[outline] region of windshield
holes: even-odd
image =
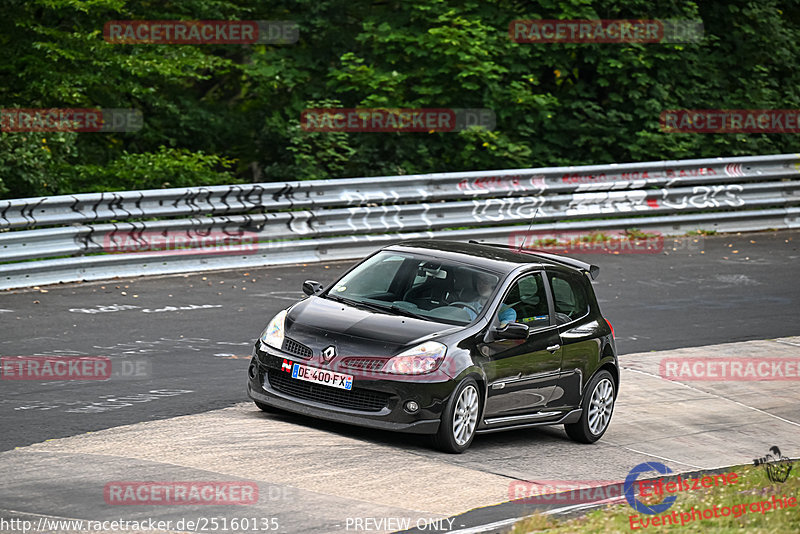
[[[404,315],[451,324],[464,325],[475,319],[492,295],[500,279],[497,275],[471,266],[426,258],[404,253],[383,251],[370,258],[346,275],[331,288],[326,297],[398,315]]]

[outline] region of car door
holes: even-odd
[[[554,316],[562,347],[562,357],[561,374],[557,385],[549,402],[549,408],[566,409],[580,405],[582,384],[589,378],[585,375],[596,367],[599,360],[600,344],[596,334],[598,326],[597,321],[590,313],[589,297],[586,286],[588,282],[580,275],[558,270],[548,271],[547,276],[553,300]]]
[[[550,313],[544,278],[541,272],[523,274],[511,284],[493,314],[490,329],[500,327],[499,315],[509,308],[516,314],[515,322],[529,325],[528,339],[499,339],[490,332],[479,347],[481,354],[487,358],[484,368],[488,379],[488,393],[484,414],[488,424],[493,419],[503,419],[494,422],[510,422],[507,418],[522,418],[527,414],[535,414],[546,406],[558,382],[561,365],[561,352],[558,328]]]

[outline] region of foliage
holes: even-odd
[[[253,0],[0,0],[0,108],[135,108],[144,114],[142,130],[122,133],[0,133],[0,197],[15,197],[147,187],[331,178],[793,152],[799,150],[796,134],[679,134],[660,131],[659,115],[665,109],[800,109],[800,72],[792,67],[800,52],[800,6],[786,0],[739,0],[704,2],[625,0],[458,0],[277,0],[269,3]],[[705,23],[705,40],[695,44],[517,44],[508,37],[508,26],[513,19],[554,19],[643,18],[696,20]],[[309,107],[486,108],[494,111],[498,126],[492,131],[474,128],[456,133],[376,133],[310,132],[300,128],[300,113]],[[213,45],[113,44],[103,41],[102,30],[108,20],[295,20],[301,35],[296,44]]]
[[[161,146],[157,152],[137,154],[123,153],[107,165],[97,165],[87,164],[74,166],[65,171],[71,175],[70,186],[75,189],[64,192],[98,192],[125,188],[134,189],[147,189],[209,185],[216,185],[226,174],[218,169],[230,168],[234,162],[216,155],[206,155],[201,152],[191,152],[185,149],[171,149]]]

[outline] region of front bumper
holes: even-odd
[[[287,379],[275,380],[276,375],[281,378],[283,361],[321,368],[327,367],[318,361],[301,359],[271,348],[265,348],[257,344],[253,352],[253,357],[248,372],[248,396],[253,400],[269,406],[304,415],[326,420],[385,430],[422,434],[435,434],[438,430],[442,412],[455,387],[455,382],[446,375],[426,376],[409,376],[363,377],[357,372],[339,368],[335,371],[355,375],[352,391],[335,390],[329,386],[313,384],[314,390],[322,393],[313,398],[305,398],[294,395],[285,388],[279,391],[280,384]],[[359,409],[326,403],[326,393],[335,394],[339,403],[350,394],[360,394],[385,399],[381,406],[374,406],[369,410]],[[412,399],[420,408],[414,413],[408,413],[403,407]],[[292,385],[301,382],[290,378]]]

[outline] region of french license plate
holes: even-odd
[[[311,367],[295,363],[292,369],[292,377],[298,379],[310,382],[322,384],[347,390],[352,390],[353,376],[335,372],[328,370]]]

